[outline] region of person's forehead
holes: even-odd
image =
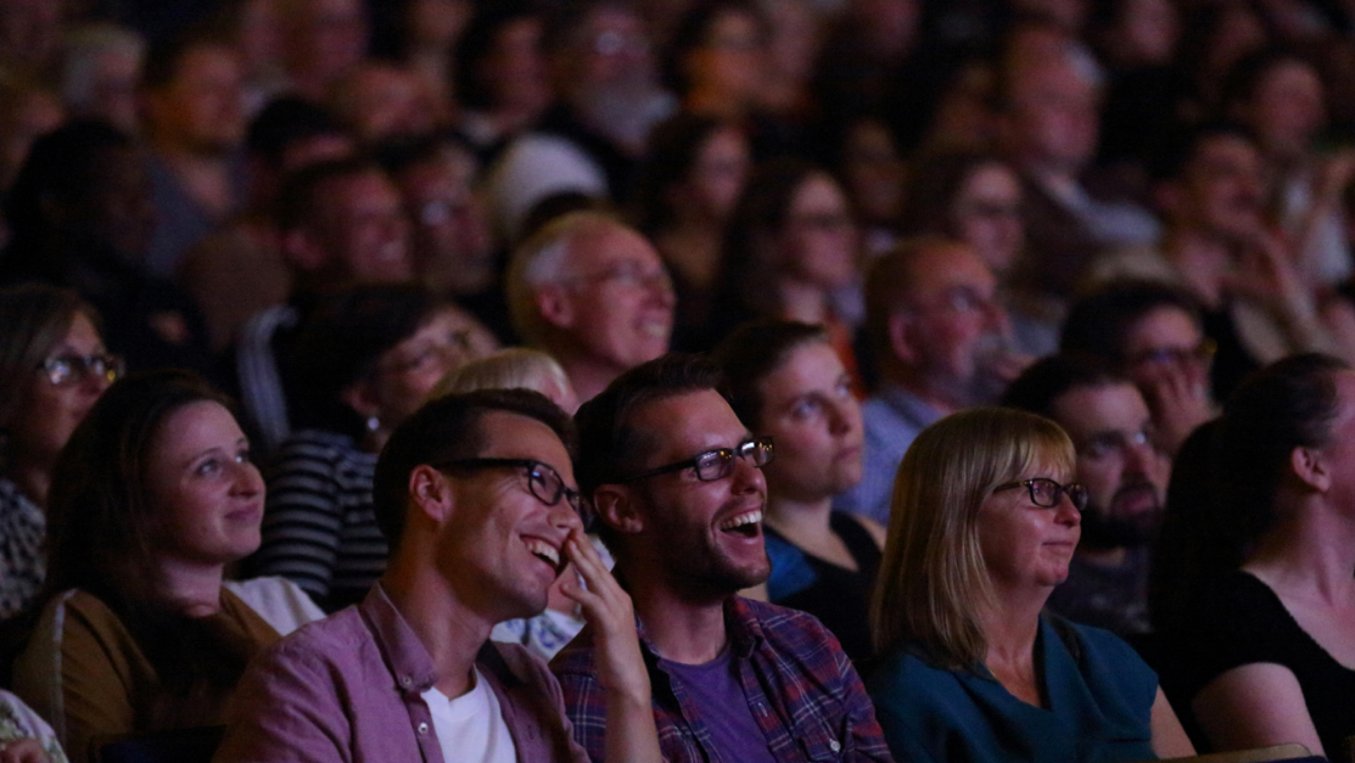
[[[994,287],[996,280],[990,271],[968,246],[956,242],[929,247],[918,254],[910,264],[910,274],[913,285],[912,291],[915,296],[926,296],[960,287],[967,287],[985,291]]]
[[[573,239],[568,249],[568,264],[576,269],[587,270],[629,262],[647,266],[661,263],[652,245],[638,233],[618,225],[605,225],[593,230],[585,232]]]
[[[1223,134],[1202,139],[1193,155],[1191,165],[1197,167],[1234,166],[1244,164],[1249,166],[1260,161],[1259,152],[1250,140],[1241,135]]]
[[[384,201],[397,198],[398,194],[390,180],[381,172],[373,170],[338,177],[333,181],[331,197],[340,200],[345,204],[356,204],[375,200]]]
[[[1130,381],[1091,385],[1079,385],[1068,390],[1054,401],[1053,412],[1058,423],[1076,438],[1104,431],[1118,430],[1137,431],[1151,416],[1142,395]]]
[[[707,389],[683,393],[653,401],[640,407],[631,417],[631,424],[645,433],[648,439],[657,444],[657,449],[663,457],[683,457],[716,447],[731,447],[742,441],[748,431],[724,399],[716,390]]]
[[[482,416],[478,425],[485,440],[478,457],[525,458],[535,459],[553,467],[572,484],[573,480],[572,464],[564,445],[557,434],[544,422],[526,415],[505,411],[491,411]]]
[[[967,175],[961,189],[970,195],[1016,197],[1020,195],[1020,185],[1015,172],[1001,162],[987,162],[976,166]]]
[[[1199,343],[1201,336],[1200,329],[1193,317],[1184,309],[1171,305],[1163,305],[1150,310],[1132,324],[1126,336],[1126,342],[1130,351],[1147,347],[1187,347]]]

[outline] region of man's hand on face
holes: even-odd
[[[585,619],[595,631],[596,658],[600,680],[609,692],[621,694],[648,707],[650,700],[650,684],[640,649],[631,599],[608,570],[596,550],[582,531],[576,528],[572,530],[565,544],[566,555],[579,575],[572,575],[568,569],[558,590],[579,605]]]

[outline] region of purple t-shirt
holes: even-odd
[[[711,738],[711,746],[720,752],[723,759],[752,763],[778,763],[770,752],[766,738],[753,715],[735,669],[731,650],[727,647],[714,660],[700,665],[688,665],[662,660],[661,665],[671,678],[674,690],[683,692],[698,706],[720,709],[706,716],[706,728]]]

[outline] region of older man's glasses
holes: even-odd
[[[742,459],[759,468],[763,467],[772,460],[774,453],[774,443],[772,437],[758,437],[744,442],[733,448],[719,448],[703,452],[692,458],[658,467],[618,480],[621,484],[692,468],[698,480],[708,482],[722,479],[732,473],[736,459]]]
[[[45,358],[37,369],[42,372],[53,386],[62,387],[76,384],[88,378],[100,379],[110,384],[125,374],[124,361],[118,356],[110,354],[93,354],[89,355],[63,354]]]
[[[1037,507],[1048,508],[1055,508],[1059,506],[1062,496],[1066,494],[1076,509],[1080,512],[1084,510],[1088,501],[1088,494],[1085,487],[1077,483],[1063,485],[1049,478],[1033,478],[1001,484],[995,487],[993,493],[1025,486],[1028,491],[1031,502]]]
[[[493,458],[466,458],[431,464],[436,468],[443,470],[469,470],[499,468],[524,469],[527,477],[529,493],[546,506],[556,506],[563,497],[577,514],[583,515],[585,508],[583,497],[579,492],[566,486],[563,479],[557,470],[549,465],[533,459]]]

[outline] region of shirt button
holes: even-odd
[[[411,677],[407,675],[404,675],[399,678],[399,683],[402,687],[407,688],[411,686],[413,682]]]
[[[839,741],[835,739],[831,739],[829,742],[829,746],[832,751],[836,753],[841,750],[841,745]]]
[[[429,727],[426,722],[420,722],[417,726],[417,732],[421,735],[427,734]]]

